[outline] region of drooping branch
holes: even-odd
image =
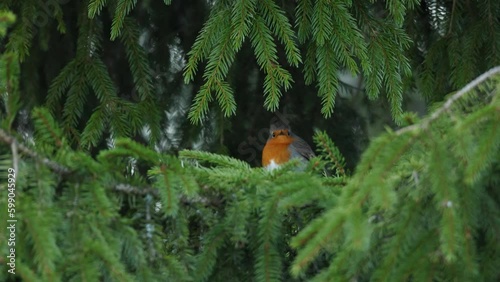
[[[466,85],[447,100],[442,107],[437,110],[429,117],[423,120],[420,124],[416,124],[405,127],[395,132],[398,136],[411,131],[418,129],[426,129],[429,125],[431,123],[438,118],[445,112],[448,111],[455,102],[481,83],[493,76],[500,73],[500,65],[489,70],[478,77]]]

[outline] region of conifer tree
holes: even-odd
[[[500,195],[497,190],[500,172],[500,66],[498,39],[500,2],[481,0],[476,2],[395,0],[383,3],[363,0],[344,1],[306,0],[283,2],[268,0],[203,1],[195,3],[208,12],[180,68],[169,64],[170,77],[158,79],[155,68],[162,60],[151,34],[161,37],[158,26],[166,28],[170,22],[153,21],[161,13],[187,7],[176,1],[155,3],[124,0],[91,0],[80,2],[25,0],[0,3],[0,89],[0,231],[0,281],[495,281],[500,279]],[[317,130],[313,138],[318,156],[310,160],[304,171],[297,171],[298,162],[293,160],[276,170],[268,171],[231,156],[196,149],[196,138],[173,149],[175,138],[168,134],[172,127],[195,132],[183,120],[202,125],[198,138],[212,130],[221,144],[229,125],[225,121],[236,114],[239,120],[247,97],[239,93],[240,76],[254,77],[263,95],[259,106],[271,111],[281,110],[288,91],[308,85],[319,97],[305,99],[301,113],[313,113],[307,106],[317,101],[317,112],[327,119],[347,104],[341,95],[358,93],[386,104],[394,123],[368,145],[351,172],[348,159],[331,132]],[[15,274],[8,273],[7,193],[8,173],[14,169],[16,201]],[[421,117],[404,110],[404,100],[417,92],[429,99],[429,113]],[[190,104],[174,113],[166,105],[183,105],[180,96],[190,92],[178,85],[187,82],[195,93]],[[166,29],[171,56],[175,57],[179,30]],[[262,76],[235,71],[247,64],[250,57]],[[341,79],[343,71],[362,79],[358,89]],[[59,61],[45,58],[61,51]],[[181,113],[183,118],[175,124],[171,116]],[[64,52],[55,45],[62,42],[68,43]]]

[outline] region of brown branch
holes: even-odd
[[[144,195],[152,195],[156,197],[160,197],[158,190],[150,186],[140,187],[133,186],[129,184],[125,184],[118,184],[113,187],[114,191],[122,192],[127,194]],[[217,207],[224,203],[224,199],[215,196],[211,198],[199,196],[193,198],[189,198],[185,196],[181,196],[180,201],[181,203],[186,205],[197,204],[201,204],[207,206],[212,206]]]
[[[429,118],[423,119],[421,123],[405,127],[396,131],[396,135],[401,135],[410,131],[421,129],[427,129],[428,125],[441,116],[444,112],[448,111],[455,102],[481,83],[496,74],[500,73],[500,65],[489,70],[478,77],[469,83],[453,95],[447,100],[443,106],[433,113]]]
[[[18,142],[15,137],[12,136],[4,130],[0,128],[0,140],[7,144],[11,145],[14,151],[13,154],[17,156],[16,152],[19,151],[40,162],[48,167],[55,172],[61,175],[67,174],[71,172],[71,170],[65,166],[46,158],[35,152],[23,144]],[[152,195],[159,198],[159,194],[158,190],[150,186],[138,187],[127,184],[120,183],[115,185],[113,188],[114,191],[130,194],[141,195]],[[208,206],[220,206],[224,200],[216,196],[212,198],[199,196],[192,198],[187,198],[186,196],[182,196],[180,200],[183,204],[187,205],[199,203]]]
[[[35,152],[23,144],[18,142],[15,137],[12,136],[8,133],[2,129],[0,129],[0,140],[7,144],[12,146],[17,147],[17,150],[40,162],[48,167],[55,172],[62,175],[70,173],[70,169],[47,158],[46,158]]]
[[[118,185],[114,186],[114,190],[128,194],[145,195],[150,194],[157,197],[159,196],[159,194],[157,190],[152,188],[153,187],[143,187],[141,188],[133,186],[129,184],[116,184]]]

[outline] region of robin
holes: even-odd
[[[262,166],[271,170],[288,161],[293,158],[298,158],[304,161],[306,161],[315,156],[314,152],[308,144],[302,139],[293,133],[288,125],[280,120],[273,122],[272,120],[270,127],[270,134],[262,153]]]

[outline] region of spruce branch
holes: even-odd
[[[330,162],[333,166],[336,171],[337,175],[342,176],[346,176],[345,167],[345,160],[340,151],[335,145],[334,143],[325,132],[317,132],[313,137],[316,143],[322,152],[323,154],[323,158]]]
[[[102,9],[106,4],[107,0],[90,0],[88,6],[88,17],[91,19],[95,18],[96,15],[99,15]]]
[[[468,93],[473,89],[486,80],[499,73],[500,73],[500,65],[489,70],[478,77],[469,83],[453,95],[445,102],[443,106],[434,112],[431,116],[426,119],[422,120],[420,124],[411,125],[403,128],[395,132],[397,136],[405,133],[410,131],[414,131],[419,129],[426,130],[432,122],[439,118],[442,114],[450,109],[454,103]]]
[[[33,151],[23,144],[18,142],[15,137],[14,137],[2,129],[0,129],[0,140],[7,144],[16,146],[18,150],[45,165],[55,172],[62,175],[67,174],[71,171],[68,168],[57,163],[49,159],[44,157]]]

